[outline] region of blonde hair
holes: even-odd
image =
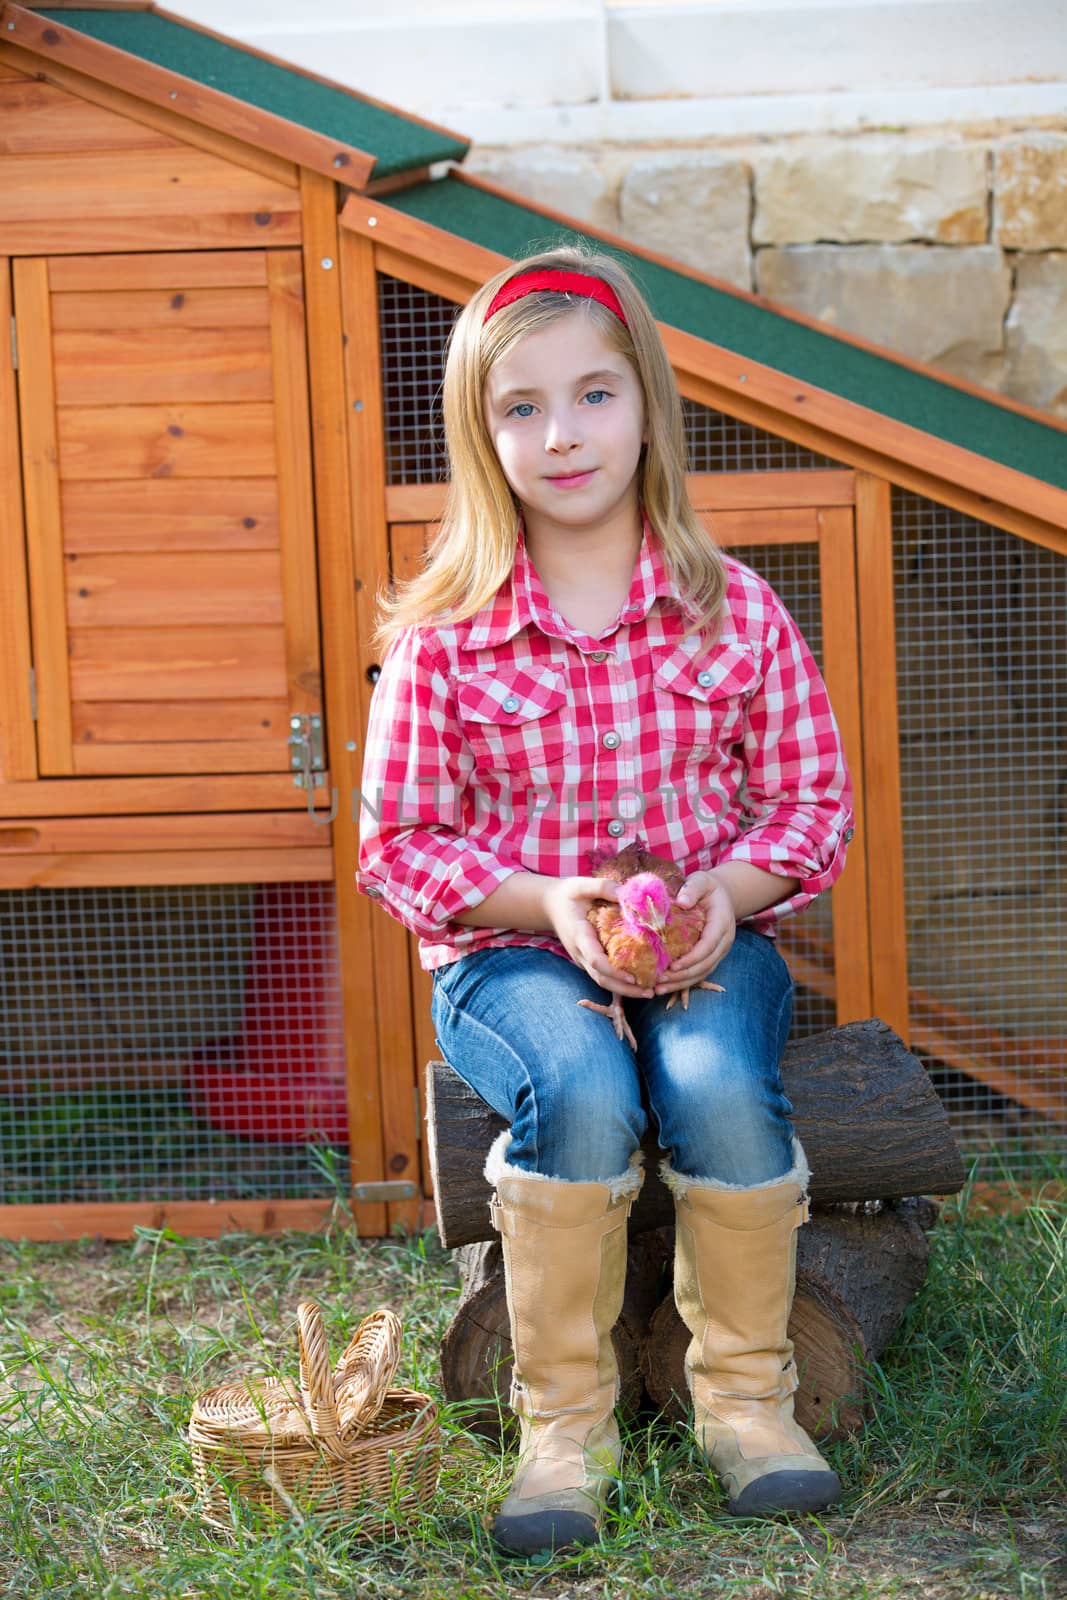
[[[482,609],[510,577],[516,553],[520,514],[493,447],[484,416],[484,388],[493,364],[523,338],[575,313],[590,317],[612,348],[628,358],[641,384],[645,404],[646,440],[638,470],[640,501],[658,537],[671,574],[699,619],[694,627],[714,629],[726,590],[725,562],[691,507],[685,487],[686,446],[681,404],[669,361],[652,314],[628,273],[612,257],[563,246],[509,265],[477,291],[456,320],[449,340],[443,392],[444,423],[451,471],[445,510],[422,572],[380,601],[379,643],[387,644],[406,627],[435,619],[464,620]],[[542,269],[577,271],[600,278],[613,289],[626,315],[626,323],[597,302],[554,291],[537,291],[497,311],[486,325],[485,312],[499,288],[518,274]]]

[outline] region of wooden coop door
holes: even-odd
[[[12,264],[34,667],[38,769],[41,776],[280,772],[291,768],[290,718],[322,717],[302,277],[298,250],[27,258]]]
[[[798,621],[823,670],[842,731],[856,792],[857,829],[847,870],[830,895],[821,897],[803,916],[782,926],[781,947],[798,987],[793,1026],[803,1033],[871,1016],[871,974],[859,708],[859,652],[854,531],[855,480],[851,472],[693,475],[688,482],[693,505],[717,542],[768,578]],[[418,1083],[426,1062],[438,1055],[430,1017],[431,978],[420,969],[415,938],[375,924],[376,961],[383,969],[378,979],[398,1000],[410,984],[410,1022],[398,1003],[389,1009],[394,1020],[386,1072],[393,1083]],[[425,520],[390,523],[390,569],[396,578],[411,578],[419,569],[436,522],[428,519],[436,498],[427,485],[416,490]],[[410,1157],[418,1149],[416,1131],[405,1138],[398,1125],[387,1139],[387,1152]],[[431,1176],[423,1172],[427,1194]]]

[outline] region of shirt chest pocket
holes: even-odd
[[[474,756],[477,770],[515,773],[538,772],[560,767],[574,739],[567,695],[561,675],[551,667],[514,668],[494,674],[475,674],[457,683],[457,707],[464,734]]]
[[[694,659],[677,651],[657,668],[652,679],[658,730],[665,743],[676,746],[700,759],[714,748],[736,744],[743,737],[745,705],[760,678],[751,650],[741,645],[724,644],[712,653],[704,652]]]

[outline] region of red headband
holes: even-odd
[[[611,311],[624,325],[628,326],[626,315],[616,293],[604,280],[589,274],[551,269],[543,269],[520,273],[506,282],[496,293],[485,314],[483,326],[501,309],[531,294],[541,290],[574,295],[594,300]]]

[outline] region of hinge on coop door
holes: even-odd
[[[17,326],[16,320],[13,314],[10,319],[11,356],[13,369],[17,371],[19,366],[18,359]]]
[[[290,735],[287,742],[291,752],[290,764],[294,771],[294,785],[301,788],[310,789],[324,786],[323,728],[321,715],[297,715],[290,716]]]
[[[354,1201],[363,1203],[394,1202],[417,1199],[419,1195],[418,1185],[410,1181],[391,1180],[387,1181],[360,1183],[353,1185],[350,1195]]]
[[[32,721],[36,722],[38,718],[36,681],[35,667],[30,667],[29,671],[30,711]]]

